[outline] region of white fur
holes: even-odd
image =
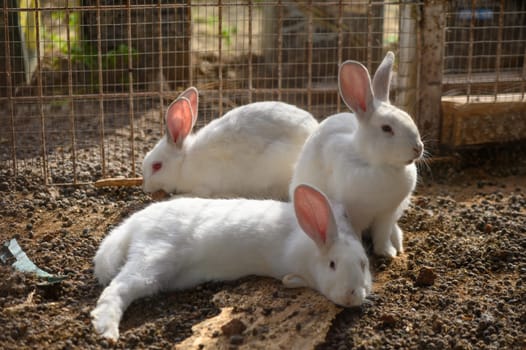
[[[346,103],[356,113],[340,113],[329,117],[320,124],[318,129],[308,138],[298,159],[290,188],[292,189],[300,183],[310,184],[318,188],[330,198],[343,203],[349,212],[351,222],[355,231],[360,234],[370,227],[375,254],[393,257],[397,252],[403,252],[403,234],[397,222],[408,205],[417,180],[417,172],[414,161],[423,155],[423,145],[416,125],[408,114],[388,102],[389,85],[394,57],[393,53],[388,53],[379,67],[371,84],[368,71],[360,63],[353,61],[346,61],[340,70],[340,93]],[[385,125],[391,126],[392,133],[382,130]]]
[[[314,117],[306,111],[282,102],[257,102],[233,109],[220,118],[214,120],[194,134],[189,134],[180,141],[174,142],[169,131],[145,157],[143,163],[143,188],[147,193],[162,190],[168,193],[174,192],[197,195],[203,197],[236,197],[288,199],[288,187],[296,160],[305,140],[316,128],[318,124]],[[152,164],[162,162],[162,169],[156,172],[152,171]],[[197,116],[197,102],[195,102],[194,115],[194,123]],[[178,99],[173,104],[186,102]]]
[[[334,302],[343,306],[361,305],[371,288],[371,279],[368,260],[362,245],[345,218],[343,206],[329,203],[325,196],[309,186],[301,185],[294,198],[294,204],[268,200],[180,198],[153,204],[133,215],[111,231],[102,243],[94,258],[96,278],[103,284],[109,284],[102,293],[92,314],[94,329],[104,337],[114,340],[118,339],[119,333],[118,326],[123,313],[133,300],[162,291],[189,288],[209,280],[232,280],[249,275],[270,276],[282,280],[287,287],[310,287],[318,291]],[[331,260],[336,264],[334,270],[330,266]]]

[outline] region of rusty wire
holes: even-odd
[[[364,64],[372,71],[381,58],[377,54],[375,38],[377,6],[398,6],[401,2],[365,1],[320,1],[310,0],[299,7],[304,17],[301,47],[290,47],[290,33],[284,30],[287,23],[299,19],[289,17],[288,6],[301,2],[279,0],[230,2],[225,0],[191,1],[166,3],[160,0],[139,4],[132,0],[103,4],[102,0],[95,1],[86,6],[80,6],[75,2],[65,2],[63,7],[36,0],[33,8],[9,8],[5,1],[3,7],[6,67],[5,96],[0,96],[0,102],[6,102],[9,125],[9,155],[7,159],[16,176],[21,165],[17,152],[20,137],[17,133],[17,105],[36,105],[35,120],[38,119],[38,163],[44,184],[82,184],[91,182],[78,176],[80,162],[78,109],[75,105],[76,101],[91,101],[95,103],[98,132],[97,148],[101,177],[110,176],[109,165],[112,161],[111,146],[106,145],[108,133],[105,128],[111,120],[111,114],[105,105],[105,101],[122,100],[127,104],[126,144],[129,148],[130,173],[123,176],[137,176],[136,158],[144,151],[136,140],[142,136],[138,99],[155,100],[157,117],[153,128],[158,135],[163,133],[163,106],[187,86],[194,85],[198,87],[201,95],[209,98],[215,106],[210,114],[215,118],[241,101],[246,103],[269,98],[281,100],[291,99],[307,109],[325,108],[324,116],[341,110],[336,81],[336,71],[330,73],[333,81],[330,85],[319,81],[316,58],[320,51],[315,46],[317,37],[331,31],[335,36],[334,53],[332,67],[336,67],[347,58],[348,52],[364,51]],[[45,53],[39,45],[47,39],[41,29],[41,14],[51,11],[65,11],[67,23],[73,13],[95,13],[95,73],[98,86],[92,90],[76,89],[74,71],[71,41],[67,41],[66,66],[64,90],[50,90],[42,69],[37,69],[34,74],[34,94],[18,94],[16,83],[13,79],[12,50],[9,28],[10,14],[26,13],[36,18],[37,66],[42,67]],[[188,40],[190,51],[184,63],[187,76],[172,78],[177,82],[166,88],[164,70],[172,68],[163,58],[165,54],[172,54],[163,46],[164,34],[164,12],[199,8],[212,9],[214,20],[213,48],[215,79],[206,80],[199,76],[202,62],[199,50],[192,47],[193,31],[199,17],[190,11],[184,12],[186,38],[175,37],[168,40]],[[124,73],[126,80],[121,89],[105,89],[107,76],[104,67],[105,26],[101,18],[107,11],[119,11],[123,14],[127,52]],[[134,40],[134,11],[151,11],[155,14],[151,41],[155,43],[155,57],[151,63],[159,74],[158,81],[153,82],[154,89],[144,90],[136,88],[138,67],[133,50]],[[49,118],[48,105],[59,100],[67,101],[67,124],[63,127],[66,132],[65,139],[71,146],[67,153],[71,162],[71,181],[55,181],[51,173],[49,161],[53,150],[48,144]],[[225,31],[228,31],[229,9],[234,6],[247,8],[248,15],[240,21],[248,21],[247,48],[242,63],[245,75],[237,81],[226,73],[232,61],[233,50],[225,40]],[[515,83],[524,100],[526,75],[526,47],[524,51],[524,63],[514,78],[509,78],[510,73],[500,67],[504,56],[502,41],[505,34],[505,1],[501,0],[498,15],[498,36],[494,79],[489,86],[496,100],[508,81]],[[476,24],[475,20],[477,1],[465,0],[471,15],[469,20],[465,80],[466,99],[471,100],[478,79],[473,62],[476,56],[474,48]],[[258,48],[259,33],[257,7],[273,6],[275,27],[268,35],[272,37],[273,48]],[[350,42],[352,18],[348,11],[353,6],[364,6],[359,14],[366,24],[362,29],[365,43]],[[262,67],[260,57],[265,55],[260,51],[273,49],[272,62],[266,64],[271,67]],[[292,81],[291,72],[301,75],[303,87]],[[414,46],[420,50],[421,33],[416,32]],[[335,17],[324,24],[319,15]],[[71,38],[70,28],[66,25],[66,37]],[[243,40],[231,32],[234,40]],[[419,2],[414,2],[416,12]]]

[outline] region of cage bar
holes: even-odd
[[[343,62],[343,0],[338,1],[338,8],[337,31],[337,62],[338,68]],[[339,112],[341,111],[341,99],[339,96],[339,92],[337,92],[336,105],[336,111]]]
[[[247,4],[248,6],[248,57],[247,61],[248,67],[248,101],[249,103],[253,102],[252,89],[253,91],[253,61],[252,63],[253,57],[253,30],[252,26],[253,18],[253,4],[252,0],[248,0]]]
[[[164,116],[163,112],[164,98],[164,79],[165,79],[163,71],[163,54],[162,31],[162,13],[161,0],[158,0],[158,9],[157,13],[158,19],[158,25],[156,26],[157,32],[155,33],[157,37],[157,44],[159,48],[158,62],[159,68],[159,107],[160,105],[159,112],[159,123],[160,129],[159,131],[162,136],[163,130],[163,122]]]
[[[104,128],[105,122],[104,95],[104,81],[102,67],[102,40],[101,25],[100,0],[97,0],[96,15],[97,46],[97,59],[98,89],[98,93],[97,100],[98,98],[99,116],[99,148],[101,163],[101,174],[103,178],[107,176],[106,168],[105,145],[104,146],[105,134]]]
[[[37,71],[37,84],[38,98],[37,102],[40,120],[41,140],[41,149],[42,171],[42,176],[45,184],[48,185],[48,175],[47,154],[45,126],[45,115],[42,100],[43,93],[42,80],[42,73],[39,68]],[[37,42],[38,43],[40,42],[40,28],[39,13],[34,11],[36,27],[35,26]],[[40,46],[39,43],[36,47],[38,65],[40,68],[42,64],[40,50]],[[39,8],[39,1],[35,0],[35,8]]]
[[[372,2],[373,1],[369,0],[367,4],[367,39],[366,60],[366,64],[365,64],[369,72],[373,71],[372,70],[372,59],[373,31],[373,7]]]
[[[497,101],[498,90],[500,77],[501,73],[501,67],[502,45],[503,36],[504,18],[504,5],[505,1],[501,0],[500,5],[498,21],[498,26],[496,58],[495,69],[496,67],[494,87],[493,88],[494,100]]]
[[[78,179],[77,178],[77,149],[76,130],[75,111],[73,101],[73,84],[71,51],[71,40],[70,26],[66,25],[67,48],[68,64],[68,97],[70,128],[69,132],[71,137],[72,152],[71,156],[72,160],[73,174],[73,183],[76,184]],[[66,14],[65,18],[67,23],[69,23],[70,15],[68,4],[70,2],[66,2]]]
[[[524,52],[523,56],[523,60],[522,73],[521,75],[522,79],[520,88],[521,96],[521,100],[523,100],[525,99],[526,87],[526,46]]]
[[[476,0],[471,0],[471,13],[469,31],[468,55],[467,60],[467,94],[466,92],[467,101],[469,102],[471,97],[472,81],[472,73],[473,55],[474,37],[475,17],[475,13],[476,7],[475,9]]]
[[[312,73],[313,75],[312,69],[313,47],[313,16],[312,12],[308,12],[307,29],[307,108],[310,109],[312,108],[312,78],[313,80]],[[308,6],[312,8],[312,0],[308,0]]]
[[[222,34],[223,26],[222,28],[223,16],[223,9],[222,0],[218,0],[217,4],[218,8],[218,68],[218,80],[219,84],[218,89],[218,115],[223,115],[223,92],[224,88],[223,83],[223,53],[222,38]]]
[[[128,98],[130,118],[129,117],[131,157],[132,177],[136,177],[135,160],[135,140],[134,133],[135,129],[134,102],[134,89],[133,84],[134,80],[133,73],[134,66],[133,65],[132,38],[131,5],[131,0],[127,0],[126,5],[127,31],[128,53],[128,76],[129,100]]]
[[[10,144],[11,148],[11,164],[13,175],[17,176],[17,166],[16,143],[15,120],[14,116],[13,95],[13,84],[11,72],[12,72],[11,61],[11,50],[10,45],[11,45],[9,33],[9,12],[7,6],[7,1],[3,1],[3,6],[4,34],[5,49],[6,74],[6,83],[7,87],[6,89],[10,127],[10,136],[11,140]]]
[[[438,100],[446,94],[469,107],[491,98],[493,103],[525,101],[526,90],[525,4],[501,0],[490,4],[472,0],[443,3],[445,24],[436,22],[436,2],[362,0],[297,1],[267,0],[263,1],[195,0],[191,1],[95,0],[74,1],[51,0],[35,2],[31,8],[21,8],[3,3],[4,36],[5,78],[0,83],[0,104],[5,105],[5,130],[0,130],[1,164],[16,174],[29,170],[41,175],[43,183],[56,185],[89,183],[107,176],[136,176],[140,171],[136,165],[164,132],[163,107],[191,84],[200,90],[199,127],[236,106],[261,100],[278,99],[307,109],[320,119],[344,109],[338,93],[337,74],[340,63],[349,59],[361,61],[372,73],[387,50],[394,50],[397,56],[392,91],[395,103],[413,116],[424,135],[441,125],[445,135],[455,135],[453,145],[462,144],[463,133],[470,134],[460,119],[453,121],[449,132]],[[24,24],[10,23],[21,14],[33,15],[38,24],[31,34],[37,37],[37,69],[32,73],[21,67],[22,56],[13,45],[21,45],[24,38],[11,35],[15,30],[24,33]],[[443,48],[433,48],[432,31],[444,31]],[[66,25],[76,15],[83,21],[78,29]],[[23,73],[33,78],[28,82],[18,80]],[[33,143],[25,141],[25,132],[35,139]],[[437,99],[437,103],[425,103],[430,95]],[[424,66],[430,62],[438,68],[432,71]],[[474,132],[465,142],[474,143]],[[98,167],[85,169],[95,163]]]
[[[282,0],[278,0],[278,9],[277,32],[277,86],[278,92],[277,96],[278,100],[282,100],[283,76],[283,20],[284,12]]]

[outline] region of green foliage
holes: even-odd
[[[125,44],[120,44],[117,48],[110,51],[103,55],[102,60],[102,69],[117,69],[126,68],[128,65],[128,57],[130,53],[133,60],[138,60],[138,51],[132,47],[131,49]]]
[[[210,31],[214,32],[216,28],[219,21],[219,16],[212,15],[205,18],[203,17],[197,17],[193,20],[197,23],[202,24],[206,24],[206,25]],[[231,26],[227,25],[222,27],[221,32],[221,38],[225,41],[227,45],[231,45],[232,41],[232,36],[236,35],[238,31],[237,26]]]
[[[202,24],[206,24],[210,26],[215,26],[215,24],[217,24],[219,20],[219,18],[218,16],[210,15],[212,16],[208,16],[205,18],[201,17],[197,17],[193,20],[197,23]]]
[[[230,45],[232,41],[232,36],[236,34],[237,34],[237,27],[235,26],[227,26],[223,28],[221,34],[222,39],[223,39],[226,41],[227,45]]]
[[[96,47],[88,43],[79,40],[80,22],[80,13],[71,11],[67,17],[66,11],[54,11],[50,14],[52,19],[61,23],[68,17],[69,38],[59,31],[48,31],[44,26],[41,30],[44,39],[48,50],[52,52],[59,52],[64,56],[70,57],[73,63],[79,63],[92,70],[98,69],[98,53]],[[101,61],[102,69],[125,69],[128,65],[128,56],[131,54],[133,60],[138,59],[138,53],[136,49],[130,48],[125,44],[121,44],[114,49],[103,54]]]

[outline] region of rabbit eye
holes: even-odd
[[[162,167],[162,162],[156,162],[152,164],[152,170],[155,172],[161,169]]]
[[[335,270],[336,269],[336,265],[334,261],[331,260],[329,266],[332,270]]]
[[[366,263],[363,259],[360,264],[360,265],[362,269],[362,271],[364,271],[366,266]]]
[[[387,125],[382,125],[381,127],[382,131],[386,133],[393,134],[393,131],[391,126]]]

